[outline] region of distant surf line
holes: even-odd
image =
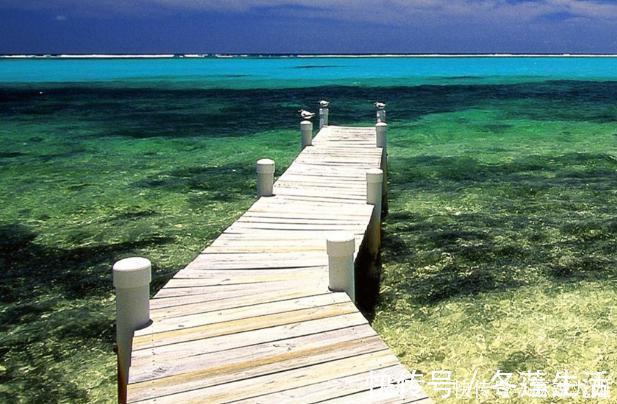
[[[396,53],[372,54],[237,54],[233,53],[227,54],[211,53],[188,53],[186,54],[8,54],[0,55],[0,59],[181,59],[185,58],[189,59],[210,58],[216,59],[235,58],[356,58],[617,58],[617,54],[581,54],[573,53],[551,54],[529,53],[428,53],[415,54],[411,53],[400,54]]]

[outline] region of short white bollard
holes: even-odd
[[[366,172],[367,190],[367,204],[372,204],[374,207],[369,225],[368,234],[368,246],[369,252],[373,257],[378,254],[381,243],[381,214],[383,171],[379,169],[371,169]]]
[[[303,150],[306,146],[312,146],[312,139],[313,125],[311,121],[305,120],[303,121],[302,121],[300,125],[301,131],[301,146]]]
[[[329,289],[336,292],[343,291],[347,293],[353,302],[355,302],[355,270],[354,263],[355,239],[353,233],[344,232],[331,234],[327,239],[327,249],[329,269]]]
[[[388,208],[388,189],[387,184],[388,172],[387,149],[387,133],[388,125],[384,122],[378,122],[376,125],[376,147],[381,147],[382,149],[381,169],[383,170],[382,193],[382,212],[386,215]]]
[[[328,126],[329,114],[329,108],[327,107],[321,107],[319,110],[319,119],[320,117],[319,124],[319,129],[321,129],[324,127]]]
[[[257,192],[259,197],[268,196],[273,196],[273,189],[275,166],[275,161],[268,159],[261,159],[256,162],[257,180]]]
[[[113,282],[116,292],[116,338],[118,361],[118,369],[119,391],[125,390],[128,382],[128,373],[131,362],[132,343],[134,331],[147,326],[150,321],[149,298],[151,275],[151,263],[147,258],[133,257],[117,261],[113,267]],[[119,397],[120,401],[124,397]]]

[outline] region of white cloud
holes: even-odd
[[[38,9],[45,8],[61,11],[63,15],[77,12],[94,13],[92,12],[141,13],[149,12],[156,6],[171,10],[204,10],[236,13],[269,8],[277,12],[346,20],[405,24],[406,23],[438,21],[445,23],[450,19],[465,19],[471,21],[493,21],[497,23],[525,23],[547,16],[563,15],[572,17],[572,19],[617,20],[617,3],[598,0],[530,0],[522,1],[500,0],[122,0],[57,0],[53,1],[35,0],[2,0],[0,7]]]
[[[155,3],[174,8],[178,7],[226,11],[245,11],[265,7],[281,7],[298,6],[303,8],[305,13],[342,18],[361,18],[369,20],[378,20],[384,18],[388,20],[402,20],[412,17],[471,17],[482,16],[496,18],[514,18],[528,20],[546,15],[563,13],[578,17],[609,19],[617,19],[617,4],[593,0],[533,0],[519,1],[497,0],[351,0],[139,0],[144,3]]]

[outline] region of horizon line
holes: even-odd
[[[437,58],[442,57],[464,58],[469,57],[581,57],[617,57],[617,54],[603,53],[239,53],[230,53],[66,53],[44,53],[22,54],[9,53],[0,55],[0,59],[82,59],[145,58],[228,58],[275,58],[279,57],[312,58],[337,58],[354,57],[358,58],[413,57]]]

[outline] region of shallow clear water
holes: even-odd
[[[494,358],[482,365],[526,366],[542,355],[543,346],[520,349],[523,359],[516,361],[516,345],[527,337],[493,325],[487,307],[503,302],[574,293],[581,306],[593,306],[593,300],[614,298],[617,142],[617,59],[591,58],[372,58],[113,60],[0,60],[0,255],[3,277],[0,286],[0,399],[106,401],[114,395],[113,302],[110,267],[115,260],[137,254],[153,259],[156,287],[187,263],[253,202],[254,162],[261,157],[275,158],[280,174],[299,149],[297,108],[315,109],[318,99],[330,99],[332,124],[373,125],[373,101],[387,100],[390,129],[391,214],[385,226],[384,279],[375,325],[409,366],[425,367],[461,363],[461,351],[444,350],[435,340],[449,334],[453,347],[468,350],[469,334],[459,341],[453,336],[464,310],[482,320],[483,338],[511,336],[505,348],[493,341],[493,351],[479,347],[465,357]],[[576,318],[596,325],[595,315],[610,320],[599,331],[590,326],[577,335],[596,354],[589,359],[574,345],[564,357],[543,353],[549,368],[573,361],[614,364],[615,343],[593,344],[596,339],[615,334],[615,312],[597,313],[591,309]],[[571,309],[547,298],[539,302],[557,324],[551,331],[557,335]],[[519,324],[532,316],[523,309],[515,317]],[[422,347],[412,344],[414,335],[425,335]]]

